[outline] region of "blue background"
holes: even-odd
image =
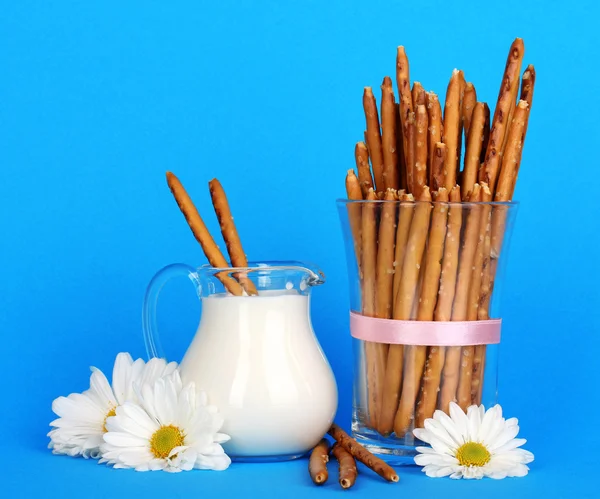
[[[348,297],[342,239],[334,199],[344,196],[344,174],[353,164],[353,147],[364,129],[361,101],[363,85],[379,86],[384,75],[393,75],[396,45],[406,45],[413,77],[443,96],[452,68],[459,67],[475,83],[479,99],[494,105],[508,48],[516,35],[526,40],[525,63],[535,63],[538,81],[516,198],[521,202],[503,300],[505,324],[500,367],[500,399],[506,414],[520,417],[522,434],[537,457],[526,479],[469,483],[427,479],[416,467],[401,471],[402,484],[391,486],[364,472],[351,494],[462,495],[572,497],[592,496],[592,473],[598,461],[597,378],[599,299],[596,254],[600,242],[597,199],[598,11],[593,2],[421,2],[86,2],[2,2],[0,21],[0,349],[2,355],[0,467],[3,497],[56,496],[118,497],[143,491],[144,496],[173,497],[185,494],[268,497],[341,494],[335,481],[320,490],[310,484],[305,461],[266,465],[235,464],[226,473],[155,474],[114,471],[87,461],[52,456],[45,448],[52,398],[85,389],[90,363],[108,371],[118,350],[144,356],[139,314],[145,286],[155,271],[171,262],[205,263],[166,186],[163,172],[172,168],[186,185],[213,232],[219,231],[211,210],[206,181],[216,175],[225,186],[250,259],[294,259],[314,261],[326,271],[328,283],[314,292],[313,326],[336,373],[341,395],[337,420],[347,428],[350,419],[351,351],[347,320]],[[163,341],[171,358],[180,356],[196,325],[199,307],[188,283],[169,284],[159,311]]]

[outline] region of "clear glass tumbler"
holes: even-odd
[[[493,405],[497,402],[498,356],[501,322],[499,309],[500,287],[517,204],[488,202],[470,203],[337,200],[345,242],[350,300],[351,328],[354,350],[354,374],[353,435],[361,444],[395,464],[411,464],[418,442],[411,432],[439,409],[448,412],[449,402],[456,402],[464,409],[473,404]]]

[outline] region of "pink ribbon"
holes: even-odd
[[[496,344],[500,342],[502,319],[496,319],[477,321],[423,321],[395,320],[367,317],[351,311],[350,316],[350,328],[352,337],[362,340],[380,343],[393,344],[437,346],[458,346]]]

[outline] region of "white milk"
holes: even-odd
[[[207,392],[209,403],[217,406],[225,419],[222,431],[231,436],[231,441],[224,445],[226,452],[233,457],[257,457],[298,456],[313,447],[326,432],[334,418],[337,407],[337,388],[333,374],[311,328],[309,312],[309,297],[290,292],[289,294],[262,294],[258,297],[215,296],[202,299],[202,314],[199,328],[181,364],[183,382],[195,381],[197,388]]]

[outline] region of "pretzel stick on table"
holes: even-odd
[[[455,294],[452,310],[452,321],[466,321],[469,286],[472,272],[473,261],[479,237],[480,219],[480,207],[471,205],[467,214],[463,239],[459,260]],[[456,399],[459,378],[462,347],[458,346],[447,347],[440,396],[440,407],[444,412],[448,413],[450,403]],[[481,186],[475,183],[469,202],[474,203],[480,202],[482,198]]]
[[[332,453],[339,463],[339,483],[343,489],[347,489],[353,486],[356,480],[357,474],[357,469],[354,457],[340,444],[335,444],[332,449]]]
[[[316,485],[322,485],[327,481],[328,477],[327,463],[329,460],[329,454],[330,446],[329,442],[326,438],[322,438],[320,442],[314,447],[310,455],[308,469],[309,467],[309,473],[312,480]]]
[[[428,157],[429,185],[432,190],[437,190],[433,182],[433,171],[434,151],[436,144],[442,141],[442,117],[441,108],[438,97],[435,93],[429,91],[426,95],[427,110],[428,116]]]
[[[241,240],[237,231],[225,192],[219,181],[215,178],[209,182],[209,189],[213,204],[214,209],[220,225],[222,235],[233,267],[248,267],[248,261],[242,246]],[[236,273],[236,277],[248,295],[257,295],[258,293],[254,284],[245,273]]]
[[[443,187],[445,177],[444,173],[445,169],[445,163],[447,151],[447,148],[445,144],[441,142],[437,142],[434,146],[432,167],[430,178],[430,187],[435,191]]]
[[[448,199],[448,191],[442,187],[434,196],[434,205],[426,253],[422,285],[420,296],[418,303],[417,320],[424,321],[432,321],[439,288],[445,237],[447,229]],[[396,436],[403,437],[409,429],[415,408],[415,404],[421,383],[426,358],[427,346],[420,346],[410,345],[405,347],[406,351],[406,361],[399,407],[395,419],[394,427]]]
[[[472,190],[474,185],[477,181],[477,177],[480,165],[480,160],[484,136],[484,131],[486,124],[489,128],[489,109],[486,103],[477,102],[474,107],[469,133],[465,155],[465,164],[462,177],[461,188],[462,199],[465,200]]]
[[[480,289],[484,256],[485,236],[489,229],[491,222],[491,206],[490,204],[470,208],[480,211],[479,231],[475,254],[473,260],[468,293],[468,298],[466,318],[467,321],[476,321],[478,318],[478,312]],[[459,379],[457,394],[458,405],[464,410],[471,404],[473,387],[472,382],[473,371],[475,367],[475,345],[462,346]],[[492,195],[486,183],[481,183],[481,201],[487,203],[492,202]],[[480,355],[479,357],[477,363],[481,362]]]
[[[368,150],[364,142],[358,142],[355,147],[355,160],[358,173],[358,177],[363,198],[367,196],[369,189],[373,187],[373,182],[369,162]]]
[[[457,275],[461,228],[462,224],[462,212],[460,188],[457,184],[450,193],[447,228],[444,246],[439,291],[434,314],[434,321],[449,321],[451,317]],[[435,410],[438,397],[438,393],[441,382],[441,376],[446,354],[446,347],[430,347],[425,367],[421,392],[416,411],[415,427],[423,427],[425,419],[431,418]]]
[[[414,147],[415,153],[414,178],[413,178],[416,197],[420,196],[420,193],[428,181],[427,168],[427,157],[428,151],[427,147],[428,123],[428,117],[425,105],[420,105],[416,106],[415,143]]]
[[[381,459],[374,455],[353,439],[343,430],[333,422],[328,432],[337,442],[340,445],[359,461],[364,464],[379,475],[388,481],[395,482],[399,482],[399,477],[395,470]]]
[[[519,82],[519,74],[524,52],[524,45],[522,39],[518,38],[511,45],[493,118],[483,167],[480,169],[479,180],[488,183],[490,190],[494,193],[502,159],[502,154],[506,133],[511,123],[510,118],[513,114]]]
[[[445,165],[445,182],[444,186],[447,190],[451,190],[456,183],[459,158],[460,154],[459,147],[461,116],[460,102],[461,100],[461,72],[455,69],[448,85],[444,110],[443,125],[443,141],[447,147],[447,151]]]
[[[385,189],[383,174],[384,169],[382,143],[381,138],[380,127],[376,101],[371,87],[365,87],[363,95],[363,104],[366,122],[366,139],[368,150],[372,165],[374,182],[376,191],[380,191]]]
[[[383,81],[381,88],[382,92],[381,109],[382,144],[383,162],[383,178],[384,188],[398,189],[400,186],[398,166],[397,143],[397,116],[391,77],[386,76]]]
[[[423,258],[430,220],[431,204],[431,195],[429,189],[426,185],[422,191],[415,208],[411,224],[402,267],[402,274],[394,306],[393,318],[399,320],[410,320],[418,285],[420,270],[423,263]],[[389,346],[385,378],[382,408],[379,421],[380,433],[385,434],[389,433],[393,427],[395,415],[398,408],[402,374],[404,349],[403,345],[394,344]]]
[[[476,90],[474,86],[471,82],[467,82],[465,86],[461,109],[463,129],[466,141],[468,146],[468,140],[470,127],[475,106],[477,101],[477,97]]]
[[[200,244],[211,266],[217,268],[225,268],[230,267],[228,263],[215,242],[182,184],[176,176],[171,172],[167,172],[166,175],[168,185],[195,238]],[[244,290],[241,284],[228,275],[220,273],[218,277],[225,287],[232,295],[239,296],[244,295]]]

